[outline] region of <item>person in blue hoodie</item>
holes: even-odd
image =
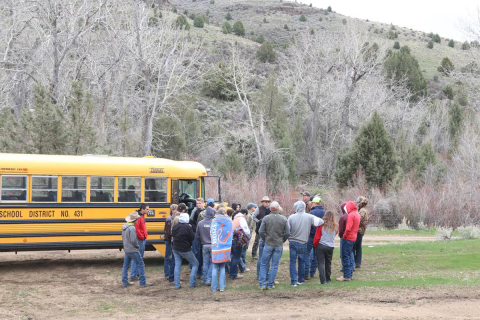
[[[315,235],[317,227],[312,226],[307,244],[307,251],[305,255],[305,280],[309,279],[314,278],[317,268],[317,262],[316,251],[313,246],[313,242]],[[312,214],[317,217],[323,219],[324,215],[325,215],[325,211],[322,200],[319,196],[315,196],[311,202],[312,207],[311,208],[309,214]]]
[[[197,225],[196,232],[196,237],[197,241],[201,244],[202,248],[203,266],[202,275],[203,283],[209,286],[211,285],[212,277],[212,245],[210,231],[212,221],[216,213],[215,209],[208,205],[205,212],[205,218]]]

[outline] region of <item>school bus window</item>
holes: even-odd
[[[86,176],[62,176],[62,202],[86,202]]]
[[[149,203],[152,202],[167,202],[167,196],[166,192],[167,188],[167,178],[145,178],[145,202]]]
[[[179,200],[181,201],[189,199],[191,199],[195,200],[197,197],[197,180],[180,180],[179,183]]]
[[[90,198],[90,202],[114,202],[114,177],[91,177]]]
[[[57,202],[58,188],[58,176],[32,176],[32,202]]]
[[[27,187],[28,185],[27,180],[27,176],[7,175],[2,175],[1,180],[1,192],[0,201],[18,201],[27,202]]]
[[[140,202],[141,196],[141,177],[118,177],[118,202]]]

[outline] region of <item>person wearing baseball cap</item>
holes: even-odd
[[[255,234],[256,232],[254,243],[252,249],[252,257],[253,259],[257,259],[257,252],[259,245],[260,240],[259,229],[263,218],[270,213],[269,206],[271,201],[270,200],[268,196],[264,196],[261,201],[261,205],[255,209],[255,210],[252,216],[253,221],[256,223]],[[258,271],[257,274],[258,276]]]
[[[140,247],[138,243],[137,237],[137,233],[135,228],[135,224],[140,218],[140,216],[136,210],[125,218],[126,222],[122,229],[122,233],[123,247],[125,254],[123,267],[122,272],[122,283],[125,288],[134,283],[128,280],[128,269],[133,261],[136,264],[139,275],[139,279],[140,287],[146,287],[154,285],[146,281],[145,268],[143,260],[140,254]]]
[[[309,192],[308,191],[304,191],[300,193],[303,196],[302,199],[306,206],[305,212],[308,213],[310,212],[311,208],[311,202],[310,198],[311,196]]]

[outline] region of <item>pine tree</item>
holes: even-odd
[[[458,143],[462,127],[464,117],[464,113],[462,108],[459,104],[455,102],[449,111],[449,129],[450,139],[452,147],[452,150],[456,148],[458,145]]]
[[[230,12],[228,12],[225,18],[227,20],[232,20],[232,16]]]
[[[262,44],[258,50],[256,55],[259,60],[265,63],[267,61],[271,63],[275,62],[276,58],[276,54],[270,42],[267,41],[262,43]]]
[[[354,141],[352,148],[340,154],[337,164],[337,170],[336,175],[337,181],[341,186],[345,186],[350,182],[353,175],[359,168],[365,172],[366,180],[370,187],[375,187],[384,188],[395,176],[397,172],[397,161],[393,143],[388,134],[384,126],[383,121],[376,111],[370,120],[360,130]]]
[[[242,36],[241,37],[245,36],[245,29],[242,22],[240,21],[236,21],[233,26],[233,33],[238,36]]]
[[[448,46],[452,48],[454,48],[455,44],[454,40],[453,39],[449,41]]]
[[[69,121],[71,136],[71,147],[73,154],[81,154],[94,153],[97,145],[97,137],[96,130],[94,126],[94,103],[90,93],[85,93],[81,82],[73,82],[72,87],[72,96],[68,99]]]
[[[233,28],[232,27],[228,21],[225,21],[222,26],[222,31],[224,34],[228,34],[232,32]]]
[[[444,57],[446,58],[443,58],[441,64],[437,69],[437,71],[442,73],[446,76],[450,76],[448,75],[455,69],[454,65],[448,57]]]

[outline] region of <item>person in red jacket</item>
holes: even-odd
[[[135,226],[139,248],[139,252],[141,256],[142,260],[143,260],[146,242],[147,236],[148,238],[148,233],[146,228],[145,217],[149,210],[149,204],[142,203],[137,211],[140,216]],[[131,270],[131,274],[130,281],[133,281],[139,278],[139,276],[136,264],[132,260]]]
[[[355,243],[360,222],[360,216],[357,211],[357,207],[354,201],[349,201],[346,205],[346,210],[348,214],[346,222],[345,230],[341,239],[342,262],[343,266],[343,276],[338,278],[337,277],[337,281],[351,281],[354,267],[353,263],[354,263],[351,257],[353,252],[353,247]]]

